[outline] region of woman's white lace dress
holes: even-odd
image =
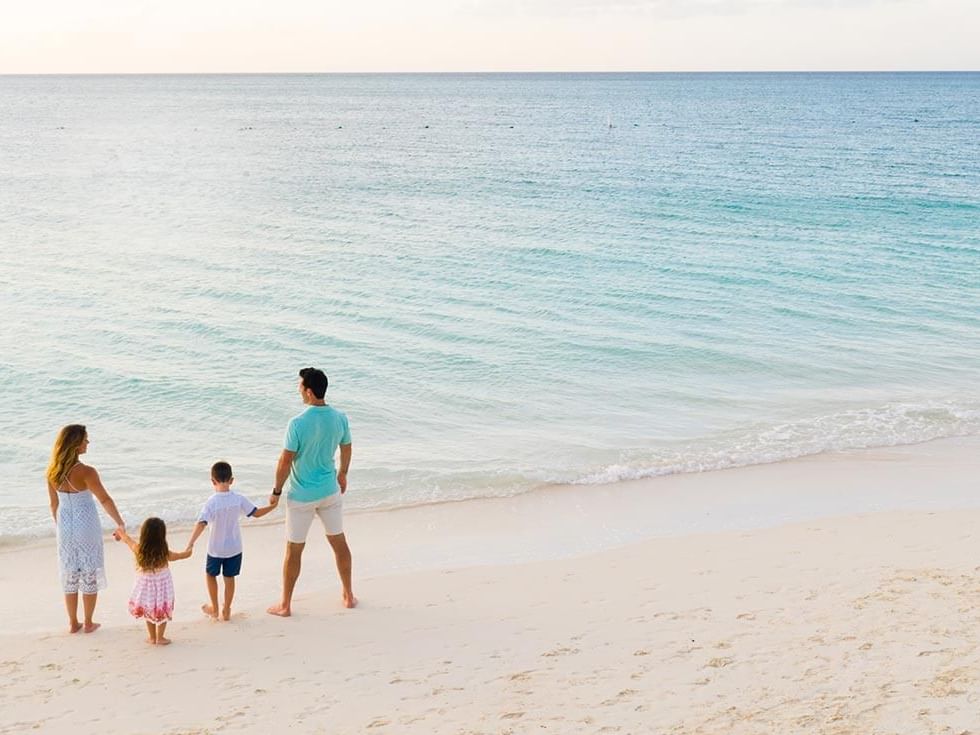
[[[57,538],[62,585],[65,594],[94,594],[106,587],[102,531],[96,504],[92,493],[88,490],[75,492],[58,492],[59,503],[57,513]]]

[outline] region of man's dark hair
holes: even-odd
[[[321,400],[324,398],[328,385],[328,379],[324,372],[316,368],[310,367],[299,370],[299,376],[301,377],[304,388],[311,390],[316,398]]]
[[[232,480],[233,475],[231,465],[224,461],[220,461],[213,464],[211,470],[211,476],[214,481],[222,483],[229,482]]]

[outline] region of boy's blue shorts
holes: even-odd
[[[230,577],[234,577],[239,575],[241,569],[242,559],[242,552],[234,556],[224,558],[207,555],[206,566],[206,573],[210,576],[215,577],[219,576]]]

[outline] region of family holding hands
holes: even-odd
[[[314,515],[320,519],[334,553],[343,590],[342,599],[348,609],[356,605],[351,578],[351,554],[343,531],[342,497],[347,488],[347,474],[351,459],[351,440],[348,417],[323,401],[329,380],[320,369],[305,368],[299,372],[299,391],[307,409],[289,422],[268,506],[259,507],[231,489],[234,479],[231,466],[222,460],[211,466],[213,493],[200,512],[186,548],[179,552],[169,549],[164,521],[154,516],[143,521],[138,540],[131,537],[115,504],[101,482],[97,470],[79,461],[90,443],[85,426],[74,424],[65,426],[58,435],[46,475],[52,514],[56,524],[61,579],[71,632],[94,632],[100,625],[93,620],[98,591],[106,587],[102,532],[95,500],[117,525],[112,537],[128,545],[134,554],[137,576],[128,604],[130,613],[146,622],[149,644],[169,645],[165,632],[174,610],[174,588],[169,563],[191,557],[196,540],[207,530],[209,534],[205,573],[209,601],[202,605],[202,611],[214,620],[230,620],[236,578],[241,571],[243,548],[239,522],[243,516],[258,518],[274,511],[286,486],[286,546],[281,599],[267,611],[277,616],[290,616],[294,588],[300,572],[302,554]],[[218,602],[218,575],[224,578],[224,593],[220,609]],[[78,594],[82,594],[83,620],[78,619]],[[339,448],[340,468],[334,465]]]

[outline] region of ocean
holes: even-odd
[[[779,74],[0,76],[0,541],[52,534],[43,473],[54,437],[64,423],[85,423],[92,441],[88,456],[130,522],[154,513],[174,522],[192,520],[210,491],[209,466],[220,458],[233,463],[239,490],[259,501],[268,494],[287,419],[302,409],[295,386],[298,368],[319,365],[330,377],[329,401],[350,415],[354,447],[348,508],[382,508],[520,493],[552,483],[595,483],[761,463],[829,451],[894,445],[980,433],[980,73]]]

